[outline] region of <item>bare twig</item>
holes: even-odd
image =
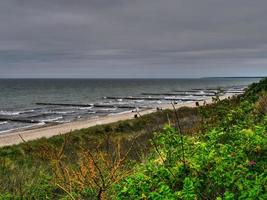
[[[86,152],[91,158],[94,164],[94,165],[98,171],[100,176],[100,178],[102,182],[102,185],[105,189],[105,180],[101,170],[94,158],[90,151],[86,151]]]
[[[75,199],[68,190],[67,190],[62,186],[61,185],[56,183],[57,186],[67,193],[69,197],[73,200],[75,200]]]
[[[183,161],[184,167],[186,167],[185,158],[185,154],[184,143],[182,131],[179,118],[177,110],[175,107],[174,103],[173,102],[171,103],[174,110],[176,122],[178,130],[180,136],[182,151]]]
[[[69,139],[70,134],[65,134],[64,136],[64,140],[63,144],[62,144],[59,152],[57,156],[57,158],[59,161],[62,157],[64,152]]]
[[[152,142],[155,149],[157,153],[160,157],[163,163],[164,163],[164,159],[161,153],[160,152],[158,147],[156,143],[152,137]],[[172,176],[175,177],[172,171],[169,167],[165,165],[165,166]]]
[[[21,134],[18,134],[21,139],[24,143],[26,143],[26,139],[25,141]]]
[[[140,118],[141,116],[140,111],[139,113],[137,106],[136,108],[136,111],[139,116]]]

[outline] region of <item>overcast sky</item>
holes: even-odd
[[[102,78],[146,78],[168,78],[222,76],[262,76],[267,75],[267,0],[0,0],[0,77],[4,78],[11,77],[32,77],[37,78],[41,77]]]

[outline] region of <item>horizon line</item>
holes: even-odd
[[[131,78],[131,77],[124,78],[120,77],[100,77],[95,78],[89,77],[6,77],[0,77],[0,79],[101,79],[99,80],[104,79],[204,79],[221,78],[266,78],[267,76],[267,75],[265,76],[218,76],[200,77],[185,77],[187,78],[180,77],[174,78],[176,77],[163,77],[165,78],[157,77],[151,77],[153,78],[145,77],[139,77],[141,78],[135,77]]]

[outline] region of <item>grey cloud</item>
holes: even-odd
[[[128,0],[1,0],[0,5],[0,77],[18,76],[29,77],[41,76],[78,77],[82,76],[89,77],[115,77],[117,72],[118,77],[174,77],[222,76],[231,74],[242,76],[246,75],[267,74],[266,60],[267,46],[267,0],[261,0]]]

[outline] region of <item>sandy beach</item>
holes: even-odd
[[[1,135],[0,136],[0,147],[13,145],[21,143],[25,141],[35,140],[43,137],[48,138],[56,135],[65,134],[71,131],[92,127],[98,125],[107,124],[115,122],[134,118],[135,112],[130,112],[128,113],[124,113],[116,115],[111,115],[97,118],[78,121],[71,122],[57,125],[38,128],[34,129],[11,132]],[[187,102],[189,103],[177,104],[174,107],[178,108],[186,106],[189,107],[194,107],[196,106],[195,102]],[[158,111],[155,109],[150,109],[148,110],[140,111],[139,114],[142,115],[148,114]],[[162,109],[173,109],[172,104],[166,104],[162,106]],[[220,96],[220,99],[224,99],[230,97],[230,95]],[[208,104],[212,102],[212,98],[207,98],[206,101]],[[199,101],[200,105],[203,105],[203,101]]]

